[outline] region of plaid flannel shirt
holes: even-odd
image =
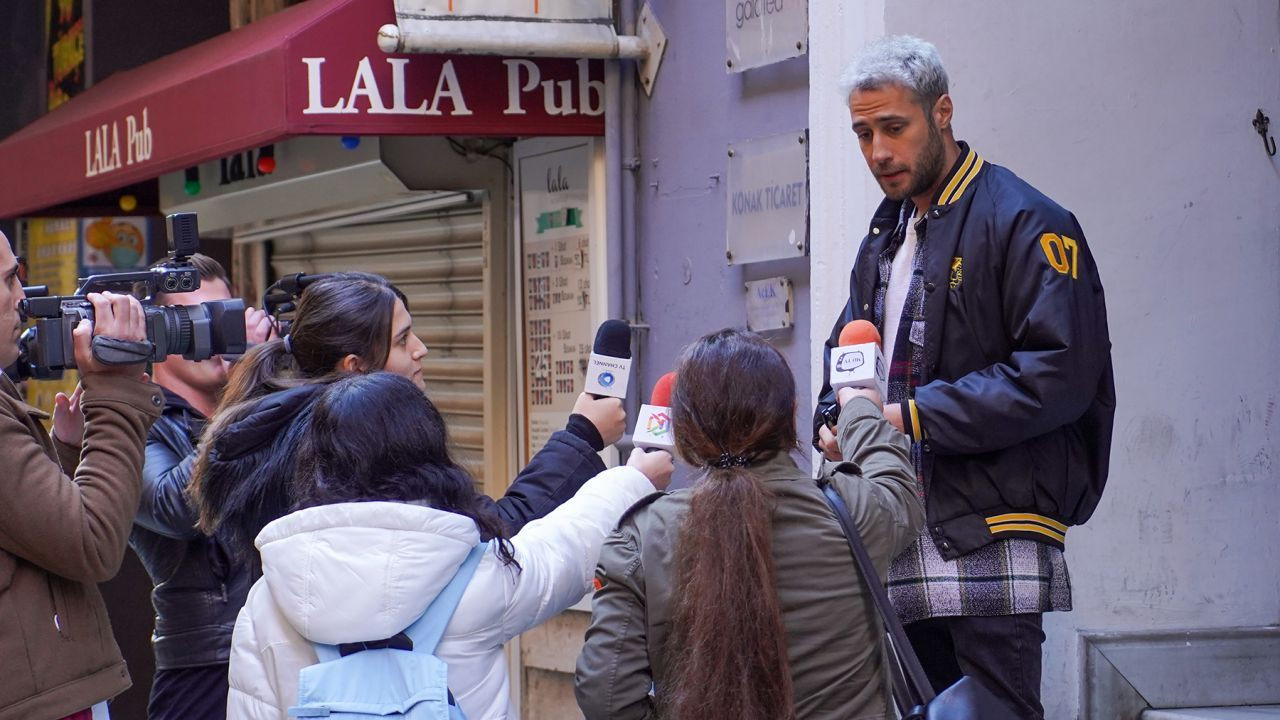
[[[887,584],[888,594],[904,623],[943,616],[990,616],[1070,610],[1072,606],[1070,582],[1063,552],[1055,547],[1022,538],[1001,539],[951,561],[942,558],[925,526],[916,542],[891,562]],[[911,398],[923,375],[925,325],[922,259],[928,250],[925,235],[920,232],[911,269],[911,277],[890,364],[886,405]],[[878,259],[879,274],[875,296],[874,317],[884,336],[885,303],[894,256],[905,239],[908,222],[913,222],[911,199],[904,201],[897,228],[887,248]],[[929,479],[924,472],[920,444],[913,443],[912,456],[922,500],[927,505]]]

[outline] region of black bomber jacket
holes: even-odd
[[[986,162],[963,142],[961,153],[929,209],[916,223],[924,275],[924,359],[920,384],[902,405],[905,430],[920,444],[928,490],[926,506],[929,532],[943,557],[951,560],[1003,537],[1023,537],[1063,548],[1068,527],[1086,522],[1098,504],[1107,478],[1115,403],[1115,395],[1103,287],[1076,217],[1006,169]],[[859,318],[875,322],[873,305],[878,279],[878,260],[899,228],[901,202],[886,199],[875,212],[851,273],[849,301],[834,326],[824,352],[824,379],[829,377],[830,354],[845,323]],[[825,379],[814,418],[814,438],[835,398]]]

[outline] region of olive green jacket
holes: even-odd
[[[892,718],[887,676],[882,659],[881,624],[839,525],[816,482],[805,474],[788,454],[782,453],[752,468],[774,493],[773,548],[776,585],[783,617],[798,720]],[[669,664],[664,649],[670,627],[677,539],[692,493],[688,488],[641,503],[628,514],[604,546],[599,561],[591,624],[577,666],[576,699],[588,720],[653,718],[657,716],[655,694],[661,696],[664,672]],[[842,410],[837,429],[845,463],[827,463],[823,471],[844,499],[882,578],[891,559],[914,542],[924,521],[906,436],[889,425],[872,402],[856,398]]]

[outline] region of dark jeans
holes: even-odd
[[[1041,613],[992,617],[939,617],[911,623],[905,626],[906,633],[935,691],[940,692],[967,675],[978,681],[1027,720],[1043,720],[1043,709],[1040,700],[1042,662],[1041,648],[1044,638]]]
[[[229,664],[162,670],[156,672],[153,683],[148,708],[148,720],[225,720],[229,683],[228,676]]]

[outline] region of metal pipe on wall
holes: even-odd
[[[618,66],[620,85],[621,162],[610,168],[619,174],[622,209],[622,256],[624,265],[622,275],[624,316],[633,327],[633,355],[632,376],[638,391],[629,393],[625,409],[630,417],[637,418],[647,390],[644,380],[644,349],[649,337],[641,308],[640,273],[640,240],[638,231],[639,213],[638,209],[637,179],[640,163],[638,136],[639,111],[636,60],[621,60],[613,64]],[[621,25],[620,35],[636,35],[641,0],[621,0],[619,9]]]
[[[624,265],[623,261],[622,172],[623,159],[621,129],[621,104],[622,80],[619,62],[606,62],[605,67],[605,137],[606,195],[605,202],[606,240],[608,271],[607,278],[618,278],[619,282],[610,282],[607,287],[606,316],[610,318],[624,317],[624,289],[621,281]]]

